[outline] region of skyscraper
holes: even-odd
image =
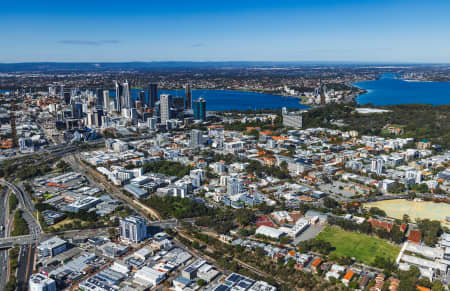
[[[60,86],[60,90],[59,94],[60,98],[63,98],[64,96],[64,91],[65,93],[64,86],[65,88],[64,84],[61,84]]]
[[[158,100],[158,93],[157,84],[155,83],[151,83],[149,84],[148,95],[148,103],[145,104],[149,105],[147,106],[153,108]]]
[[[185,107],[185,101],[183,97],[173,97],[172,100],[172,104],[175,110],[180,111],[182,111]]]
[[[70,104],[71,100],[71,97],[70,92],[64,92],[64,101],[66,105]]]
[[[202,120],[202,121],[206,120],[206,101],[201,97],[197,100],[192,101],[193,105],[194,120]]]
[[[122,240],[124,240],[135,243],[138,243],[147,238],[147,226],[145,221],[143,218],[135,216],[129,216],[120,220],[120,236]]]
[[[142,102],[141,103],[143,107],[146,103],[146,98],[145,91],[139,91],[138,100],[138,101]]]
[[[160,117],[161,115],[161,110],[160,101],[156,101],[153,108],[153,116],[156,117]]]
[[[156,129],[157,123],[157,118],[153,117],[149,118],[147,120],[147,125],[150,130],[152,130]]]
[[[94,110],[93,115],[93,124],[97,127],[95,128],[100,128],[102,126],[102,122],[103,110],[99,108],[98,108]]]
[[[109,112],[110,110],[110,105],[109,90],[104,90],[103,93],[103,107],[106,112]]]
[[[188,82],[185,86],[185,109],[191,109],[192,107],[192,95],[191,86]]]
[[[129,81],[125,81],[123,84],[123,107],[128,109],[133,108],[134,108],[134,102],[132,96],[130,84],[127,82]]]
[[[115,85],[116,101],[116,111],[120,114],[122,108],[122,104],[123,86],[117,81],[115,81]]]
[[[160,108],[161,122],[162,124],[166,124],[166,121],[170,119],[171,119],[171,112],[172,100],[172,96],[168,94],[162,94],[160,97]]]
[[[104,104],[103,103],[104,99],[103,98],[103,89],[101,88],[97,88],[96,91],[96,99],[95,104],[97,108],[103,108]]]
[[[77,119],[78,119],[82,118],[83,114],[83,104],[81,103],[73,103],[71,104],[72,114],[72,118]]]

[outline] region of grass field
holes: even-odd
[[[387,241],[379,238],[353,232],[346,231],[337,227],[332,227],[328,226],[315,238],[329,242],[335,249],[330,253],[340,256],[344,256],[353,257],[357,260],[367,264],[371,264],[377,255],[378,256],[395,260],[400,250],[400,247],[391,244]]]
[[[51,226],[49,226],[55,228],[60,227],[64,225],[69,224],[75,221],[75,219],[65,218],[65,219]]]

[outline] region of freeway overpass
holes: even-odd
[[[0,184],[5,186],[9,188],[15,194],[19,201],[19,206],[24,212],[23,218],[25,219],[32,234],[42,232],[40,225],[36,219],[33,214],[34,206],[31,201],[30,197],[26,194],[22,188],[15,185],[4,180],[0,180]]]
[[[11,248],[15,246],[19,246],[33,244],[45,240],[54,236],[62,236],[66,238],[74,237],[85,234],[94,234],[108,229],[112,227],[108,227],[106,228],[93,229],[85,230],[74,230],[62,232],[54,233],[34,233],[26,235],[11,237],[0,238],[0,249],[6,249]],[[169,228],[173,228],[178,226],[179,221],[176,219],[167,219],[169,220],[151,221],[146,224],[151,227]]]

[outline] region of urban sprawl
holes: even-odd
[[[323,70],[320,78],[302,77],[282,78],[267,71],[254,69],[237,78],[207,71],[190,78],[188,73],[161,75],[152,81],[140,73],[124,72],[120,73],[1,74],[0,102],[0,284],[7,290],[74,290],[97,291],[109,290],[244,291],[305,290],[445,290],[450,282],[450,150],[433,136],[419,138],[409,133],[405,124],[391,123],[389,117],[397,108],[358,107],[353,101],[363,90],[351,86],[352,82],[377,78],[378,71],[358,68],[346,72],[342,67],[338,76],[331,70]],[[246,90],[292,96],[313,107],[302,110],[290,108],[238,111],[210,111],[207,98],[192,98],[192,90],[207,89]],[[349,118],[388,116],[376,136],[351,127],[345,118],[330,118],[316,127],[311,121],[321,112],[333,109],[346,111]],[[409,79],[434,79],[438,73],[404,71],[398,72]],[[184,97],[159,93],[161,89],[184,89]]]

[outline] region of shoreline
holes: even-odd
[[[200,89],[192,89],[192,91],[202,90],[221,91],[243,92],[244,92],[270,95],[282,97],[300,99],[299,104],[302,105],[312,107],[313,105],[308,104],[304,102],[305,98],[301,96],[286,95],[278,93],[274,93],[267,91],[262,91],[247,89],[229,89],[207,88],[204,88]],[[181,90],[179,91],[184,91],[184,89],[167,89],[165,88],[160,90],[172,91],[176,91]]]

